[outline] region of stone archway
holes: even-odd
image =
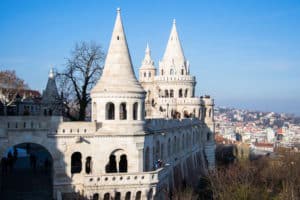
[[[52,155],[46,147],[40,144],[29,142],[24,142],[19,144],[9,145],[5,150],[1,152],[1,163],[2,171],[1,177],[2,185],[0,193],[0,199],[31,199],[38,198],[48,200],[52,199],[53,194],[53,178],[54,170],[53,166],[54,160]]]

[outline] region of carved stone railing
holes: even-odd
[[[169,172],[167,167],[163,168],[161,168],[155,171],[148,172],[134,173],[113,173],[109,174],[89,175],[85,175],[84,180],[84,185],[87,186],[99,186],[120,185],[150,185],[156,184],[167,178]]]

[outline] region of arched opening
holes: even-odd
[[[176,150],[177,140],[176,136],[174,136],[173,143],[173,154],[175,154],[177,149]]]
[[[121,200],[121,193],[119,192],[115,192],[115,199],[113,200]]]
[[[92,173],[92,159],[90,156],[86,158],[85,169],[86,174],[88,174]]]
[[[116,156],[114,155],[110,155],[109,160],[109,162],[107,166],[106,167],[106,173],[116,173],[117,171],[117,167]]]
[[[105,193],[104,196],[104,198],[102,199],[107,200],[111,200],[110,197],[110,193]]]
[[[188,95],[188,89],[186,89],[185,92],[184,96],[187,97]]]
[[[82,169],[82,162],[81,160],[82,156],[80,152],[76,152],[72,154],[71,159],[71,174],[80,173]]]
[[[183,95],[182,89],[179,89],[178,97],[181,98]]]
[[[138,118],[138,103],[137,102],[133,104],[133,120],[137,120]]]
[[[95,200],[99,200],[99,195],[100,194],[96,193],[94,194],[92,199]]]
[[[130,200],[131,198],[131,192],[126,192],[125,199],[126,200]]]
[[[115,118],[115,107],[113,103],[110,102],[106,104],[106,119],[109,120],[114,120]]]
[[[149,147],[146,148],[145,157],[145,171],[149,171],[150,169],[150,157],[149,153],[150,155],[149,148]]]
[[[127,172],[127,168],[128,164],[127,161],[127,157],[124,153],[123,155],[121,155],[119,163],[119,172]]]
[[[38,144],[32,143],[23,143],[16,145],[9,148],[0,159],[1,161],[1,171],[2,173],[0,179],[0,199],[19,199],[21,194],[27,194],[33,196],[37,199],[51,199],[53,190],[53,159],[51,155],[47,149],[43,146]]]
[[[181,69],[181,75],[184,75],[184,69]]]
[[[165,91],[165,97],[168,98],[169,97],[169,93],[167,89]]]
[[[168,151],[167,149],[168,153],[168,157],[172,156],[171,155],[171,140],[169,137],[167,147]]]
[[[127,114],[126,103],[121,103],[120,106],[120,111],[119,116],[120,120],[126,120],[127,118]]]
[[[174,97],[174,90],[172,88],[170,91],[170,96],[171,98]]]
[[[162,69],[161,71],[161,75],[164,75],[164,70]]]
[[[139,191],[136,193],[136,197],[135,200],[141,200],[141,191]]]

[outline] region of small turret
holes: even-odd
[[[156,74],[156,69],[154,65],[154,62],[151,57],[151,51],[149,47],[148,42],[146,48],[145,52],[145,56],[142,62],[142,64],[139,71],[139,80],[143,85],[143,82],[151,82],[153,81]]]

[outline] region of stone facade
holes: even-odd
[[[174,75],[157,75],[147,47],[145,59],[140,71],[140,83],[135,77],[120,14],[119,8],[102,76],[91,93],[92,101],[92,122],[64,122],[61,116],[48,116],[4,117],[0,118],[0,150],[1,156],[9,147],[23,143],[35,143],[43,146],[51,154],[53,162],[53,198],[58,199],[68,199],[72,193],[76,192],[89,199],[158,199],[166,199],[167,194],[180,187],[183,182],[192,182],[203,173],[214,166],[214,141],[213,100],[209,97],[198,98],[194,96],[195,77],[189,75],[188,64],[183,55],[178,54],[178,50],[182,51],[174,22],[166,53],[159,69],[166,71],[173,69],[168,63],[174,53],[178,56],[173,62],[182,68],[175,68]],[[174,89],[174,97],[167,97],[160,93],[155,92],[157,86],[162,91]],[[187,95],[177,98],[180,88],[188,89]],[[148,78],[141,76],[145,72],[152,74]],[[171,44],[173,36],[176,40],[175,44]],[[173,117],[176,110],[181,114]],[[167,104],[170,110],[165,111]],[[183,68],[183,75],[179,73]],[[152,107],[152,97],[154,102]]]

